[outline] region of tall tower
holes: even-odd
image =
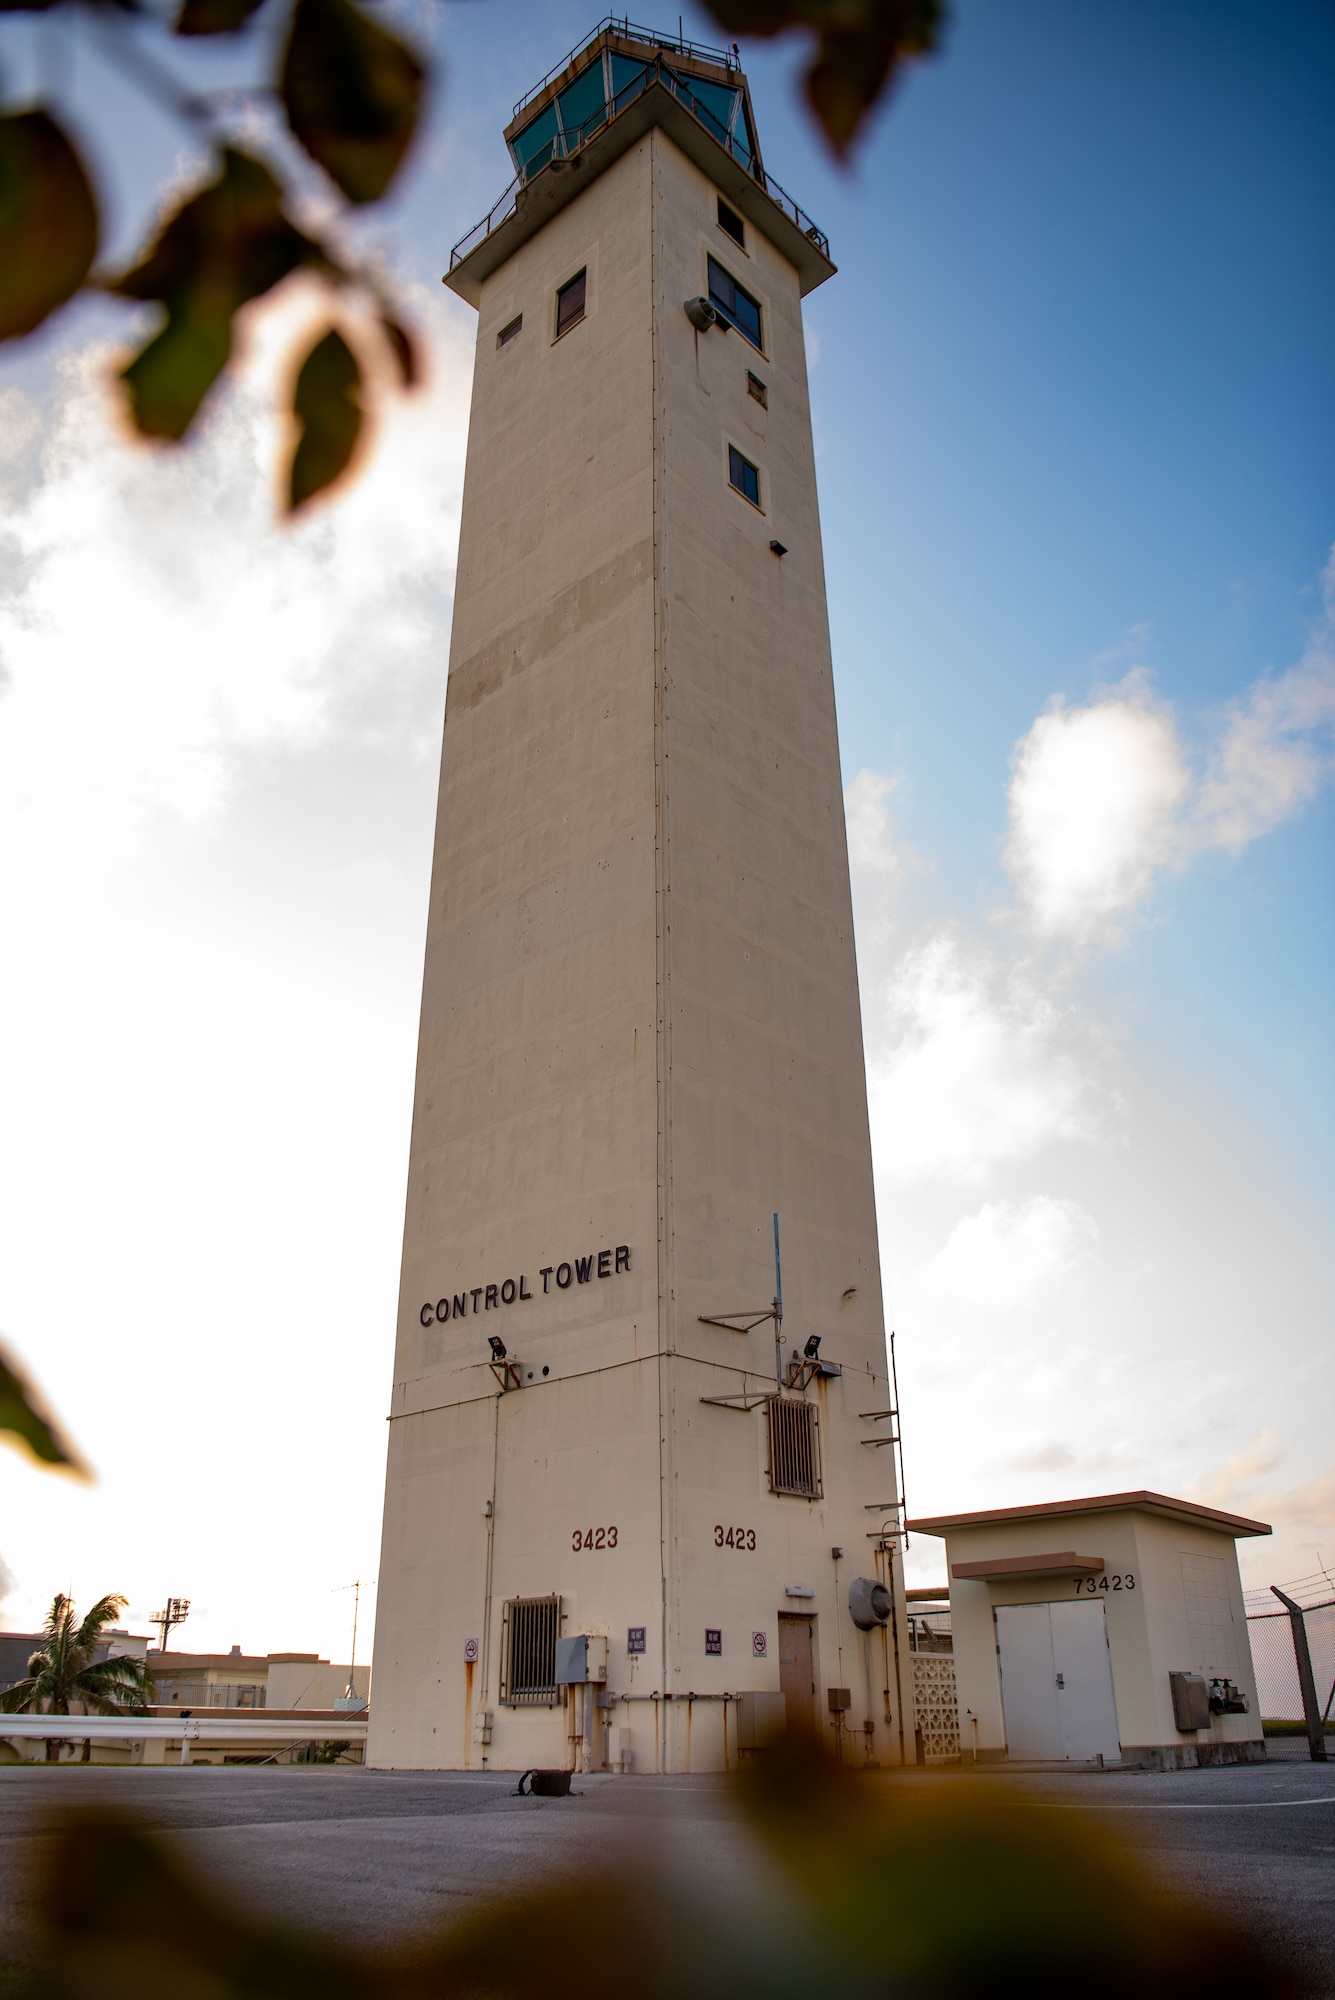
[[[913,1741],[899,1665],[898,1509],[845,833],[800,299],[834,273],[824,236],[764,172],[745,79],[726,52],[615,30],[600,33],[522,102],[506,135],[518,173],[513,190],[453,254],[447,281],[479,315],[427,944],[390,1433],[368,1761],[394,1767],[719,1769],[777,1693],[854,1761],[896,1762]]]

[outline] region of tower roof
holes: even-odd
[[[491,211],[452,250],[446,284],[476,305],[483,281],[653,125],[660,125],[730,201],[796,267],[803,296],[835,273],[826,236],[764,169],[746,81],[733,51],[716,49],[640,27],[610,15],[578,49],[520,100],[505,136],[516,170],[515,178]]]

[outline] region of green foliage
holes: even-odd
[[[167,312],[167,323],[123,372],[138,427],[145,435],[179,441],[193,422],[202,401],[231,356],[234,313],[304,265],[336,276],[337,268],[322,249],[284,215],[280,185],[261,161],[226,147],[219,178],[175,212],[143,262],[117,280],[111,288],[124,298],[161,301]]]
[[[315,494],[333,485],[350,464],[362,425],[361,376],[355,356],[337,330],[330,330],[309,352],[299,372],[294,393],[294,413],[302,429],[291,468],[290,507],[295,513]]]
[[[85,170],[70,140],[46,111],[37,110],[0,117],[0,320],[0,340],[30,333],[84,284],[96,255],[99,231],[96,205]]]
[[[145,1662],[120,1656],[95,1663],[93,1657],[107,1627],[121,1615],[128,1600],[118,1595],[103,1596],[79,1622],[71,1599],[58,1593],[48,1615],[41,1646],[29,1657],[27,1677],[0,1694],[0,1712],[69,1715],[76,1699],[95,1714],[144,1713],[151,1686]]]
[[[15,1363],[0,1348],[0,1432],[18,1439],[37,1460],[48,1465],[82,1472],[84,1468],[77,1454],[44,1408],[35,1388],[27,1381]]]
[[[297,0],[280,80],[284,105],[293,134],[351,202],[362,204],[380,200],[399,169],[418,122],[425,70],[412,52],[349,0]]]
[[[389,342],[404,388],[418,380],[411,339],[391,310],[380,280],[290,219],[291,191],[281,167],[232,146],[213,132],[209,103],[177,87],[147,40],[154,33],[190,38],[245,35],[263,0],[183,0],[171,27],[137,0],[90,0],[106,34],[118,38],[120,59],[152,95],[166,93],[173,110],[211,136],[217,173],[167,218],[150,250],[120,275],[90,276],[98,242],[97,208],[89,174],[73,142],[44,107],[0,119],[0,340],[31,333],[89,282],[128,300],[158,302],[166,321],[121,373],[133,421],[142,435],[173,444],[185,438],[233,355],[235,314],[298,269],[313,271],[344,296],[344,323],[354,341]],[[274,87],[255,95],[279,100],[293,135],[346,201],[362,207],[384,198],[400,171],[420,120],[427,71],[416,53],[354,0],[292,0],[287,34],[268,38],[281,56]],[[300,370],[299,444],[288,484],[294,508],[328,489],[349,463],[362,419],[361,370],[345,338]],[[0,11],[70,4],[76,0],[0,0]],[[139,15],[132,40],[123,34],[127,14]]]
[[[945,0],[704,0],[721,27],[730,34],[769,36],[801,28],[813,34],[816,47],[805,78],[808,102],[837,156],[845,157],[871,109],[891,87],[904,61],[931,53],[938,47],[946,21]]]
[[[854,1774],[830,1762],[815,1744],[798,1739],[779,1746],[742,1788],[745,1811],[774,1856],[785,1887],[780,1913],[753,1910],[747,1895],[704,1895],[662,1866],[607,1865],[495,1903],[418,1946],[374,1956],[254,1918],[196,1880],[165,1846],[125,1821],[87,1817],[68,1820],[42,1848],[44,1932],[33,1977],[34,2000],[140,2000],[146,1992],[193,2000],[539,2000],[622,2000],[631,1984],[640,2000],[919,2000],[928,1994],[950,2000],[1064,2000],[1073,1993],[1099,2000],[1282,2000],[1303,1990],[1244,1930],[1159,1889],[1117,1843],[1083,1814],[1049,1811],[991,1779]]]

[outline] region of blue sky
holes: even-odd
[[[1335,15],[1316,0],[1257,11],[1217,0],[961,0],[943,55],[910,75],[845,172],[832,163],[799,104],[794,43],[744,48],[768,168],[828,230],[840,275],[807,302],[813,409],[854,873],[889,1318],[898,1329],[911,1502],[927,1511],[1148,1484],[1274,1518],[1277,1540],[1245,1545],[1249,1578],[1285,1580],[1335,1562],[1335,1474],[1328,1441],[1332,1148],[1331,615],[1323,579],[1335,539],[1335,265],[1330,246]],[[58,1585],[128,1589],[138,1620],[169,1590],[198,1606],[182,1643],[339,1649],[345,1581],[374,1574],[421,949],[473,319],[438,283],[450,249],[510,177],[500,133],[514,100],[593,25],[573,5],[405,3],[396,10],[444,64],[431,125],[389,215],[363,228],[392,257],[434,353],[431,391],[391,419],[363,484],[292,535],[270,525],[271,398],[283,343],[319,309],[301,290],[255,320],[242,380],[184,459],[126,451],[99,386],[128,321],[111,303],[83,303],[0,372],[0,454],[10,539],[0,576],[0,917],[22,979],[5,981],[0,1320],[100,1468],[99,1488],[46,1487],[13,1455],[0,1455],[8,1624],[25,1625]],[[0,21],[0,66],[12,102],[53,73],[104,165],[112,242],[127,249],[156,189],[197,171],[191,140],[43,22]],[[151,1357],[135,1381],[108,1351],[108,1333]]]

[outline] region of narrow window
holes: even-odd
[[[767,407],[768,401],[767,385],[752,372],[747,371],[747,384],[748,394],[763,407]]]
[[[497,336],[497,348],[503,347],[521,331],[523,321],[520,313],[500,330]]]
[[[555,1595],[543,1598],[509,1600],[503,1607],[502,1654],[500,1701],[509,1705],[554,1704],[559,1697],[555,1678],[555,1654],[560,1612],[560,1597]]]
[[[728,233],[739,246],[745,247],[745,236],[743,219],[719,197],[717,204],[717,217],[719,225]]]
[[[735,446],[729,445],[729,475],[732,486],[759,508],[760,502],[758,468],[744,457]]]
[[[585,317],[586,285],[587,270],[582,270],[557,291],[556,334],[558,338]]]
[[[736,281],[712,256],[707,259],[709,300],[724,319],[758,349],[762,348],[761,308],[759,302]]]
[[[816,1406],[803,1400],[775,1395],[767,1399],[770,1489],[777,1494],[786,1494],[813,1499],[822,1497]]]

